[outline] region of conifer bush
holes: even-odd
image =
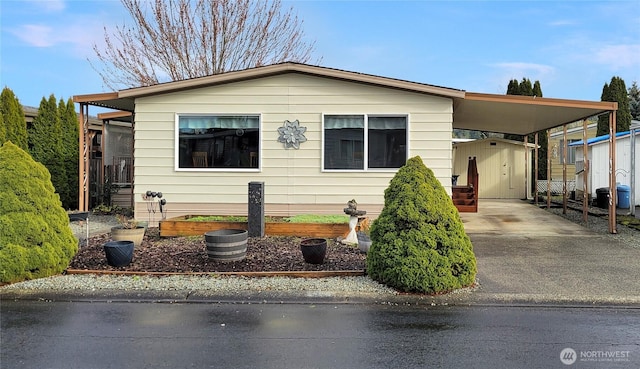
[[[444,188],[436,178],[431,170],[425,166],[420,157],[416,156],[410,159],[396,174],[385,191],[384,200],[384,207],[379,217],[373,221],[370,229],[372,244],[367,256],[367,273],[373,279],[401,291],[424,293],[442,293],[474,284],[476,272],[476,261],[471,242],[466,234],[458,212]]]
[[[68,222],[68,216],[61,205],[59,195],[55,193],[48,170],[41,164],[33,160],[29,154],[10,142],[5,142],[0,149],[0,282],[13,282],[44,277],[60,273],[66,268],[78,249],[78,241],[74,236]]]

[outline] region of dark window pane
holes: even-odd
[[[325,122],[324,153],[325,169],[364,169],[364,117],[356,115],[342,115],[338,116],[325,116]]]
[[[369,117],[368,134],[368,168],[398,168],[405,164],[407,155],[406,148],[407,133],[406,126],[406,117]]]
[[[185,116],[179,118],[179,168],[258,168],[259,141],[259,118],[255,116]]]

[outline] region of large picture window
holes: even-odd
[[[393,169],[398,168],[405,164],[407,156],[407,116],[324,115],[324,169],[349,170],[384,169]]]
[[[258,168],[259,158],[259,116],[255,115],[179,115],[178,120],[178,168],[232,168],[241,169]]]

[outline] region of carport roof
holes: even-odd
[[[570,123],[617,109],[617,103],[529,97],[525,96],[484,94],[408,81],[305,64],[287,62],[283,63],[185,80],[165,83],[149,86],[122,90],[115,92],[74,96],[74,102],[123,111],[134,112],[136,98],[223,84],[287,73],[298,73],[419,93],[444,97],[453,99],[453,128],[524,135]]]

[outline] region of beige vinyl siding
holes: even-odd
[[[169,216],[194,212],[201,213],[220,213],[246,207],[248,183],[252,181],[265,182],[265,201],[271,212],[308,212],[303,210],[327,212],[327,208],[334,208],[338,214],[349,200],[355,198],[364,210],[380,208],[383,203],[383,193],[396,170],[378,170],[339,172],[322,170],[322,114],[394,114],[407,116],[409,132],[408,157],[419,155],[450,192],[451,156],[452,99],[292,73],[281,75],[136,99],[135,156],[135,188],[136,216],[147,217],[147,208],[140,195],[148,190],[161,191],[168,202]],[[176,140],[176,118],[178,114],[255,114],[260,116],[261,143],[259,154],[259,170],[219,171],[175,170]],[[299,120],[301,126],[306,127],[307,142],[302,143],[299,150],[287,149],[278,140],[277,129],[283,125],[285,120]]]

